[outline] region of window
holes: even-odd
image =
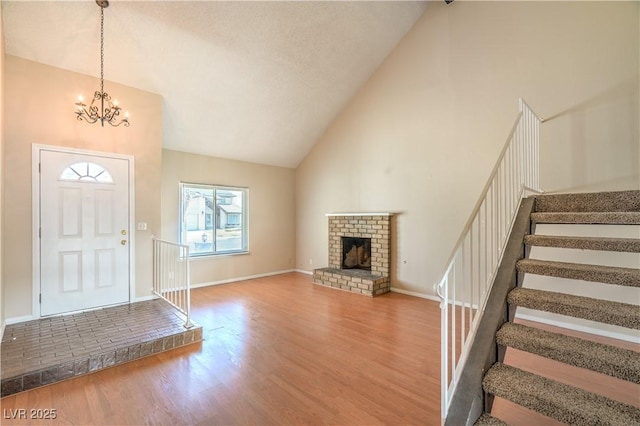
[[[190,256],[202,256],[220,254],[243,253],[248,251],[247,215],[247,206],[248,190],[244,188],[223,187],[211,185],[180,183],[180,239],[181,243],[189,246]]]
[[[113,179],[109,172],[99,165],[91,162],[78,162],[67,167],[61,174],[59,179],[65,181],[75,181],[99,183],[114,183]]]

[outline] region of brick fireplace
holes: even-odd
[[[391,213],[360,213],[356,214],[341,213],[337,214],[328,214],[329,226],[329,267],[313,270],[313,279],[314,283],[323,285],[373,297],[390,291],[390,231]]]

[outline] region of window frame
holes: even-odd
[[[178,240],[181,244],[189,246],[189,257],[194,258],[242,254],[249,254],[249,232],[248,228],[249,188],[224,185],[184,182],[180,181],[179,186],[178,207],[179,211],[178,220]],[[188,228],[185,216],[186,208],[184,204],[184,196],[186,188],[202,189],[206,191],[213,191],[214,208],[211,217],[213,226],[212,231],[213,238],[211,251],[203,252],[194,252],[187,240],[187,236]],[[216,203],[217,191],[233,191],[242,192],[242,198],[240,218],[241,234],[241,248],[232,250],[218,250],[217,245],[217,230],[220,215],[216,212]]]

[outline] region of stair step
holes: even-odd
[[[640,353],[631,350],[539,329],[515,323],[505,323],[496,334],[497,344],[521,350],[578,367],[584,368],[634,383],[640,384]]]
[[[522,259],[517,262],[516,268],[518,272],[562,278],[574,279],[595,282],[632,287],[640,287],[640,269],[619,267],[572,263],[551,261],[532,259]]]
[[[608,224],[631,225],[636,225],[640,224],[640,212],[537,212],[531,214],[532,223],[546,223],[569,224]]]
[[[531,221],[534,223],[576,223],[599,224],[624,225],[640,225],[640,212],[583,212],[579,213],[573,212],[540,212],[536,213],[531,213]]]
[[[531,246],[565,248],[602,251],[627,252],[640,253],[640,239],[628,238],[592,237],[557,236],[545,235],[527,235],[525,238],[525,245]]]
[[[474,426],[508,426],[508,424],[501,420],[495,417],[494,417],[487,413],[484,413],[478,418],[474,424]]]
[[[512,305],[574,317],[634,329],[640,330],[640,307],[635,305],[560,293],[517,287],[508,294],[508,303]]]
[[[640,425],[640,409],[578,388],[561,383],[500,363],[497,363],[489,369],[483,380],[483,388],[487,392],[533,410],[567,424],[578,425]]]
[[[593,212],[630,211],[640,212],[640,190],[629,190],[627,191],[588,193],[560,194],[542,195],[536,197],[535,212]]]

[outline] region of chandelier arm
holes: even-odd
[[[124,119],[119,122],[115,123],[113,122],[109,122],[110,125],[114,127],[119,127],[120,125],[124,125],[125,127],[129,127],[130,125],[130,123],[125,119]]]
[[[91,124],[94,124],[98,119],[97,115],[92,116],[87,110],[85,107],[80,108],[76,112],[77,116],[77,120],[81,121],[84,120]]]

